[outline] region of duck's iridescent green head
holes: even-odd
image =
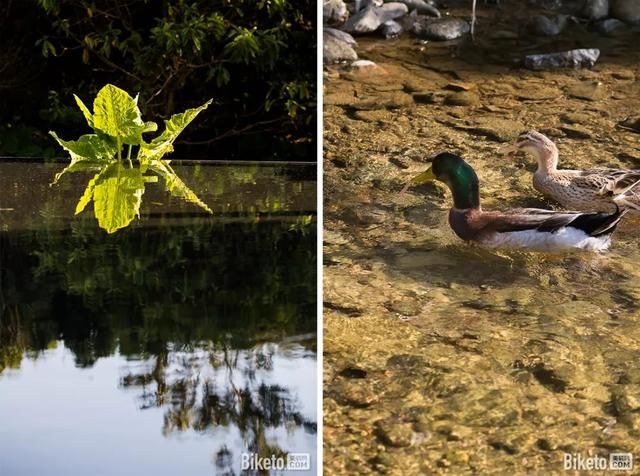
[[[440,153],[433,160],[432,165],[428,170],[412,179],[411,184],[416,185],[435,180],[441,181],[447,185],[453,194],[455,208],[463,209],[479,208],[479,183],[478,178],[473,168],[460,157],[454,154],[448,153]]]

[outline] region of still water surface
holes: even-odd
[[[316,432],[316,336],[315,185],[314,166],[201,165],[177,167],[177,171],[214,210],[214,216],[203,215],[195,208],[168,198],[158,189],[145,191],[141,221],[111,236],[98,229],[90,212],[74,219],[71,212],[82,189],[82,177],[76,177],[57,188],[46,185],[59,165],[0,163],[0,412],[0,475],[241,474],[241,454],[280,455],[290,452],[311,454],[311,472],[315,472]]]

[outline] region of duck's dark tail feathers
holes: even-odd
[[[623,217],[629,210],[626,208],[619,207],[616,203],[616,211],[611,213],[602,212],[594,213],[586,213],[580,216],[573,221],[570,226],[581,230],[593,237],[595,237],[612,234],[615,229]]]

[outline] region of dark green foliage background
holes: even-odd
[[[88,102],[105,83],[112,83],[134,94],[139,92],[143,117],[157,121],[213,98],[213,106],[187,129],[176,147],[175,158],[315,160],[316,118],[316,4],[310,0],[8,0],[0,3],[0,155],[26,156],[61,155],[46,133],[50,129],[64,131],[60,134],[67,139],[88,131],[76,107],[73,92]]]

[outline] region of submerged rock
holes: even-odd
[[[591,20],[597,20],[608,17],[609,12],[609,0],[586,0],[581,13],[585,17]]]
[[[606,89],[602,83],[598,81],[586,81],[569,86],[566,91],[569,96],[590,101],[595,101],[603,99],[606,95]]]
[[[412,31],[417,37],[421,38],[441,41],[454,40],[470,32],[470,26],[468,22],[458,19],[444,19],[426,23],[422,22],[415,22],[412,26]]]
[[[387,39],[396,38],[403,32],[402,26],[397,22],[393,20],[388,20],[382,24],[381,30],[383,37]]]
[[[444,103],[448,105],[461,106],[474,106],[480,104],[480,98],[476,92],[470,91],[459,91],[448,94],[445,98]]]
[[[625,22],[635,24],[640,23],[640,0],[613,0],[611,7],[611,16]]]
[[[325,23],[333,22],[340,23],[345,21],[349,16],[347,8],[345,2],[342,0],[323,0],[323,19]]]
[[[532,20],[529,26],[532,32],[537,35],[544,36],[555,36],[561,33],[567,25],[569,17],[568,15],[557,15],[553,17],[549,17],[542,15],[536,15]]]
[[[410,11],[415,11],[420,14],[423,14],[439,18],[441,17],[439,10],[435,7],[431,5],[424,0],[395,0],[406,5]]]
[[[361,72],[375,70],[380,70],[378,65],[372,61],[368,60],[357,60],[352,63],[349,67],[352,71],[356,71]]]
[[[625,23],[617,19],[613,18],[609,18],[598,22],[595,25],[595,30],[604,35],[610,35],[615,33],[626,27]]]
[[[383,419],[385,420],[380,420],[375,423],[375,428],[377,436],[385,446],[395,447],[398,448],[411,446],[414,438],[414,433],[409,423],[404,423],[395,421],[392,419]]]
[[[331,64],[343,61],[353,61],[358,59],[357,53],[350,44],[334,36],[325,34],[323,44],[323,62],[326,64]]]
[[[531,55],[525,57],[524,67],[535,70],[566,68],[578,68],[585,67],[589,68],[593,67],[600,55],[600,49],[577,49],[563,52],[547,54]]]
[[[626,119],[619,124],[622,128],[635,132],[640,133],[640,116],[636,116],[634,117],[630,117]]]

